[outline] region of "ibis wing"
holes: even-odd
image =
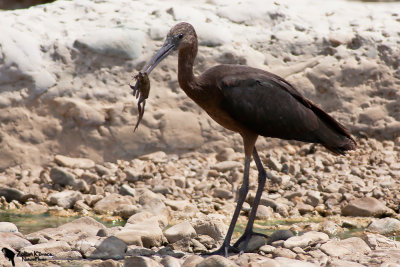
[[[233,118],[248,128],[261,135],[286,139],[293,139],[303,141],[312,141],[309,133],[314,131],[319,127],[318,118],[310,108],[309,104],[294,88],[287,84],[271,78],[265,75],[258,75],[258,77],[241,78],[227,77],[221,83],[220,87],[223,95],[223,99],[221,103],[223,109],[227,111]],[[293,92],[289,90],[294,89]]]

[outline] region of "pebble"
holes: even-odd
[[[164,231],[164,234],[170,244],[178,241],[184,238],[192,238],[196,236],[196,232],[195,230],[189,222],[185,221],[185,222],[180,223],[171,227]]]
[[[99,246],[97,246],[97,247],[89,257],[89,258],[94,259],[115,259],[117,260],[122,259],[125,257],[125,253],[127,250],[127,244],[120,239],[114,236],[110,236],[103,240]]]
[[[371,232],[378,233],[384,235],[394,235],[400,233],[400,221],[397,219],[388,217],[386,218],[380,219],[376,219],[371,222],[366,229],[367,230]]]
[[[0,232],[9,232],[14,233],[18,232],[18,229],[16,225],[12,223],[8,222],[0,222]]]
[[[224,172],[232,170],[236,168],[240,168],[244,165],[242,163],[235,161],[225,161],[217,163],[209,168],[213,169],[211,170],[215,170],[219,172]]]
[[[212,255],[214,256],[210,256],[200,262],[196,264],[196,267],[217,267],[215,266],[222,267],[240,267],[237,265],[232,261],[222,256],[216,255]]]
[[[74,169],[74,168],[85,169],[90,169],[94,167],[95,167],[95,163],[93,160],[85,158],[73,158],[61,155],[57,155],[54,157],[54,161],[59,165],[63,167],[66,167]]]
[[[128,198],[115,193],[107,196],[97,202],[94,206],[94,211],[100,214],[104,214],[111,213],[118,209],[119,206],[128,204],[132,204],[131,200]]]
[[[124,267],[161,267],[161,265],[156,261],[151,259],[151,258],[140,256],[135,256],[133,257],[129,257],[125,258],[124,263]]]
[[[388,209],[383,203],[376,199],[372,197],[365,197],[363,198],[355,199],[350,201],[348,205],[342,208],[342,215],[347,216],[352,216],[373,217],[379,217],[383,215],[384,214],[388,213]]]
[[[66,209],[70,209],[74,206],[77,201],[82,199],[83,198],[81,193],[75,191],[68,190],[60,192],[54,193],[53,193],[48,196],[48,203],[51,205],[56,205],[60,207],[62,207]]]
[[[291,249],[295,247],[305,248],[305,247],[317,244],[318,243],[323,243],[329,240],[329,236],[326,234],[321,232],[311,231],[307,232],[302,235],[298,236],[294,236],[289,238],[285,240],[284,245],[285,248]]]
[[[370,247],[360,238],[358,237],[352,237],[342,240],[331,240],[320,246],[321,250],[328,255],[333,257],[337,257],[340,258],[346,255],[350,255],[360,253],[358,254],[363,254],[367,253],[371,251]]]
[[[59,167],[55,167],[50,170],[50,177],[54,184],[58,184],[62,186],[70,185],[73,186],[76,182],[76,178],[74,174],[63,168]]]

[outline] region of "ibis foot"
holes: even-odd
[[[220,248],[212,252],[208,252],[201,255],[207,256],[218,255],[226,257],[230,256],[229,255],[229,253],[239,253],[240,251],[239,249],[233,246],[223,244]]]

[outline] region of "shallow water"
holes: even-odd
[[[9,222],[13,223],[17,226],[19,231],[23,234],[27,234],[38,231],[42,229],[49,228],[54,228],[66,223],[70,222],[83,216],[73,216],[65,217],[55,216],[48,213],[40,214],[39,215],[33,214],[23,214],[15,212],[9,211],[0,211],[0,222]],[[95,219],[103,224],[108,227],[118,226],[121,225],[125,225],[125,221],[117,220],[104,220],[99,217],[91,216]]]

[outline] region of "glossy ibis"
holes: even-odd
[[[259,135],[263,136],[321,144],[334,153],[343,155],[345,151],[355,149],[356,143],[347,130],[339,123],[312,102],[304,97],[289,83],[282,78],[278,76],[263,70],[240,65],[220,65],[210,68],[197,78],[193,72],[193,66],[198,48],[197,36],[193,26],[187,23],[179,23],[170,30],[162,47],[142,70],[141,74],[148,74],[166,57],[174,51],[178,50],[178,80],[180,86],[190,98],[209,114],[211,118],[224,127],[240,134],[243,140],[245,154],[243,183],[239,190],[237,205],[226,236],[222,245],[214,254],[227,255],[229,251],[239,252],[239,243],[244,242],[240,247],[241,252],[245,250],[251,236],[258,233],[253,232],[253,225],[257,209],[266,181],[266,173],[255,147],[256,141]],[[258,171],[258,186],[255,198],[244,233],[234,245],[230,245],[231,238],[241,209],[247,195],[249,186],[249,172],[250,160],[253,155]],[[138,82],[134,90],[137,96]],[[139,102],[143,101],[143,96]]]

